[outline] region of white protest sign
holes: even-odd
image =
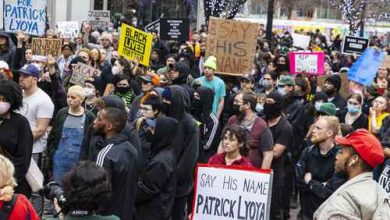
[[[3,14],[4,22],[4,29],[6,32],[10,32],[14,33],[20,31],[36,36],[42,36],[45,34],[46,20],[46,12],[47,0],[4,0],[4,10]]]
[[[291,52],[289,53],[290,65],[290,73],[293,74],[305,73],[310,74],[320,75],[324,74],[324,68],[325,56],[323,52]]]
[[[270,170],[261,170],[253,168],[233,167],[232,166],[226,167],[212,166],[200,164],[197,168],[196,182],[192,213],[192,220],[213,220],[236,219],[248,219],[265,220],[269,220],[272,190],[272,175]]]
[[[108,25],[110,21],[110,11],[102,10],[92,10],[88,11],[88,20],[91,25],[98,26],[108,26]]]
[[[79,25],[78,21],[63,21],[57,23],[57,29],[59,33],[60,31],[60,37],[63,38],[76,38],[78,35],[79,29]]]
[[[100,76],[101,72],[101,71],[90,66],[79,62],[73,66],[73,72],[72,77],[71,77],[69,82],[74,84],[84,86],[84,82],[89,78],[95,77],[96,76]]]
[[[310,36],[300,34],[292,33],[291,35],[293,39],[293,46],[304,49],[308,48],[310,44],[311,38]]]

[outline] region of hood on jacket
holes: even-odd
[[[124,101],[119,97],[115,95],[109,95],[107,96],[103,96],[102,98],[104,102],[106,107],[111,107],[118,108],[122,110],[126,111],[126,107]]]
[[[162,116],[158,118],[157,119],[156,126],[151,146],[151,151],[152,155],[154,155],[166,148],[172,148],[172,144],[176,134],[178,123],[174,118],[166,117],[167,116]]]
[[[166,88],[168,89],[171,96],[170,98],[171,104],[168,112],[168,116],[174,118],[179,121],[184,117],[186,113],[186,109],[188,109],[190,105],[190,97],[189,97],[187,92],[185,91],[183,87],[177,85],[173,85]]]
[[[194,116],[197,120],[199,120],[203,117],[210,114],[212,111],[212,107],[214,99],[214,93],[212,89],[202,86],[197,89],[197,91],[198,97],[194,97],[193,102],[193,110],[192,112]]]
[[[0,36],[2,36],[6,38],[7,40],[8,46],[8,50],[13,50],[17,47],[15,47],[15,43],[13,42],[11,38],[6,32],[2,31],[0,31]]]
[[[171,82],[176,85],[185,84],[187,83],[187,79],[190,73],[190,69],[188,65],[184,61],[180,61],[174,64],[173,65],[179,73],[179,77]]]

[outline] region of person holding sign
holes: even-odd
[[[237,166],[254,167],[250,161],[247,157],[249,150],[247,146],[247,133],[244,128],[237,125],[232,125],[225,128],[221,135],[222,141],[222,145],[223,153],[217,154],[213,156],[209,159],[208,164],[213,165],[223,165],[230,166],[232,165]]]

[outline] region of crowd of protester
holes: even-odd
[[[161,41],[158,31],[152,31],[153,42],[149,67],[119,56],[117,50],[119,41],[118,32],[105,32],[84,23],[82,33],[76,39],[64,39],[61,56],[35,56],[31,50],[31,37],[23,33],[12,34],[0,32],[0,152],[6,158],[0,157],[0,206],[11,197],[3,198],[7,190],[19,194],[18,199],[27,204],[32,192],[25,176],[33,159],[45,174],[45,183],[53,180],[70,191],[76,208],[68,207],[61,211],[67,216],[78,216],[80,210],[103,219],[134,219],[185,220],[191,213],[195,163],[207,163],[211,165],[242,166],[273,170],[272,195],[270,219],[290,219],[290,210],[300,207],[299,219],[327,219],[333,217],[340,219],[385,219],[390,216],[389,195],[376,183],[385,171],[386,160],[390,158],[390,136],[389,69],[380,68],[372,85],[364,89],[363,93],[340,94],[342,80],[340,73],[348,71],[358,56],[341,54],[341,36],[333,36],[330,43],[320,31],[303,33],[311,36],[310,46],[304,50],[326,52],[326,79],[323,85],[317,82],[317,75],[290,75],[288,51],[295,50],[291,33],[284,29],[267,42],[263,25],[257,41],[256,55],[251,73],[239,73],[241,77],[221,75],[217,72],[217,58],[213,56],[205,57],[206,51],[207,27],[192,32],[190,42]],[[77,198],[77,189],[88,183],[90,187],[106,178],[109,188],[103,183],[95,188],[103,193],[95,201],[110,200],[104,204],[82,205]],[[101,75],[86,80],[83,86],[73,85],[70,81],[76,63],[83,63],[101,71]],[[390,53],[390,50],[380,37],[371,36],[370,46]],[[31,213],[32,219],[37,218],[32,205],[24,205],[24,209]],[[48,29],[46,38],[59,38],[59,34]],[[88,180],[86,168],[94,174]],[[382,187],[386,188],[390,182],[382,182]],[[88,188],[89,196],[97,196]],[[2,181],[5,176],[10,181]]]

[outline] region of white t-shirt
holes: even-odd
[[[23,107],[19,110],[20,114],[25,116],[29,122],[31,128],[33,131],[36,127],[37,119],[40,118],[50,119],[53,117],[54,109],[54,105],[50,97],[42,90],[39,88],[33,95],[26,97],[24,94],[23,101]],[[43,152],[46,148],[48,134],[46,133],[33,143],[33,153],[39,153]]]

